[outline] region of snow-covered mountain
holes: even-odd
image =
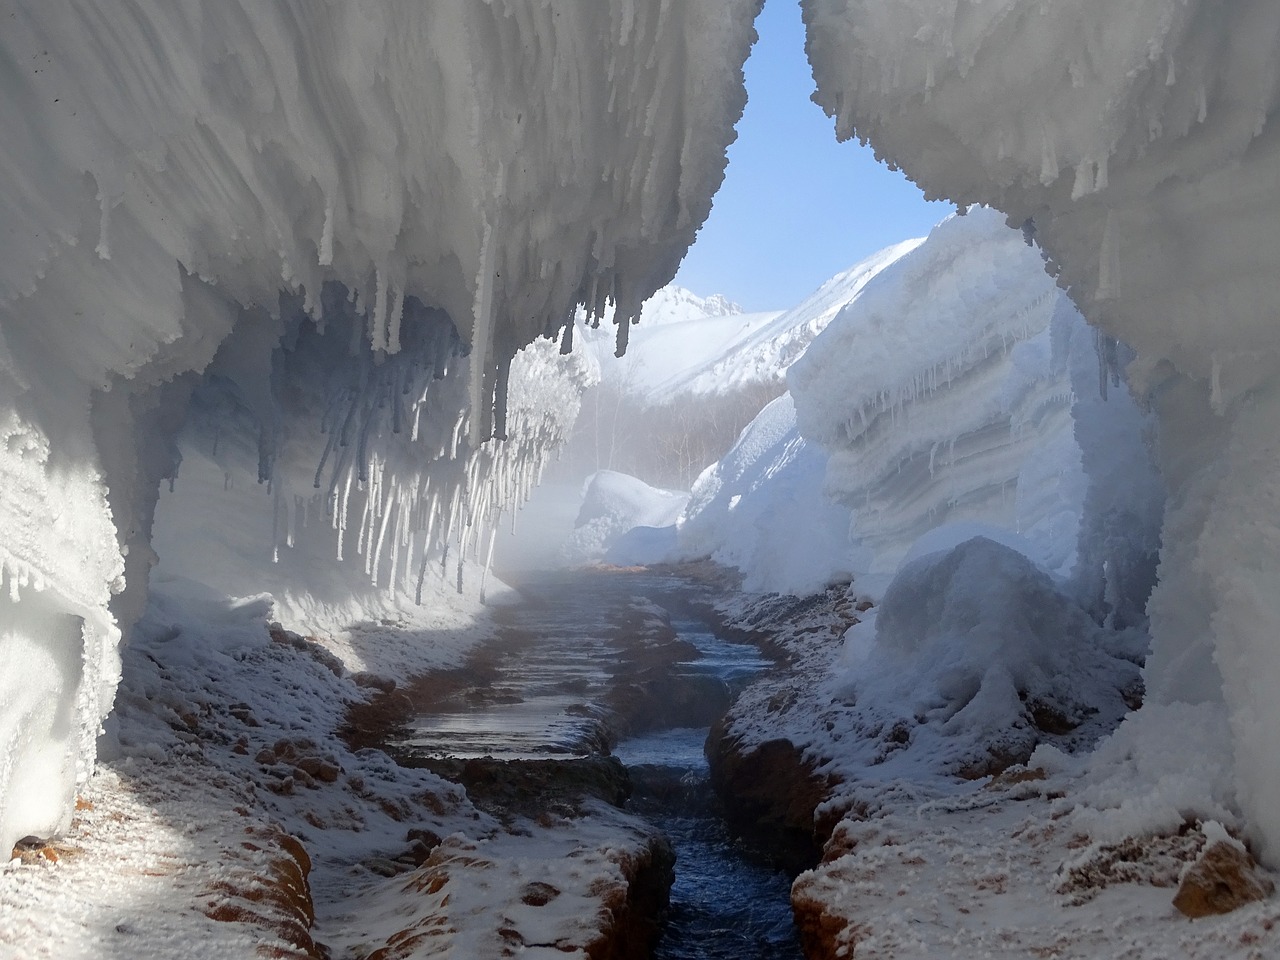
[[[880,251],[830,279],[798,305],[747,331],[726,346],[719,356],[696,367],[674,375],[658,388],[658,396],[667,399],[683,394],[706,394],[723,392],[745,384],[780,380],[813,340],[847,304],[855,300],[873,277],[918,246],[924,238],[905,240]]]
[[[800,304],[786,311],[747,313],[720,294],[703,298],[675,285],[663,288],[644,304],[641,323],[633,328],[625,357],[613,357],[614,334],[606,321],[597,329],[579,327],[578,337],[599,363],[602,380],[616,385],[641,402],[653,404],[672,402],[684,396],[724,394],[751,384],[780,382],[791,364],[846,304],[857,298],[870,279],[923,241],[915,238],[886,248],[827,281]]]

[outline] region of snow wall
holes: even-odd
[[[1271,692],[1280,678],[1280,600],[1274,587],[1280,571],[1280,440],[1280,330],[1273,306],[1280,301],[1280,271],[1275,270],[1280,194],[1280,9],[1272,0],[1141,0],[1107,7],[1036,0],[904,0],[802,0],[819,101],[835,120],[838,136],[869,140],[882,158],[902,168],[931,195],[994,206],[1031,232],[1051,259],[1051,270],[1090,322],[1137,350],[1130,381],[1149,398],[1159,422],[1159,463],[1169,490],[1157,587],[1149,604],[1154,647],[1147,667],[1148,704],[1224,704],[1233,733],[1238,797],[1266,860],[1280,863],[1280,757],[1272,747],[1280,724],[1280,701]]]
[[[613,301],[621,346],[644,298],[670,279],[710,206],[745,98],[741,74],[760,0],[622,0],[565,5],[528,3],[262,2],[258,0],[13,0],[0,33],[5,95],[0,98],[0,468],[3,589],[0,642],[0,851],[25,834],[48,835],[68,823],[75,783],[92,769],[95,739],[118,680],[117,643],[144,608],[160,482],[181,474],[162,512],[170,550],[209,548],[205,573],[225,589],[274,589],[283,614],[350,611],[349,585],[360,580],[399,599],[422,599],[423,563],[451,545],[482,554],[495,513],[521,495],[574,414],[575,368],[553,366],[546,352],[512,363],[519,349],[542,334],[567,336],[576,304],[597,316]],[[313,588],[318,569],[342,556],[345,574]],[[506,447],[483,441],[520,431]]]
[[[787,372],[791,393],[769,405],[743,433],[732,451],[700,477],[678,529],[680,554],[713,557],[743,570],[746,589],[805,594],[854,575],[858,594],[877,598],[904,561],[981,534],[1014,547],[1058,580],[1099,623],[1121,626],[1140,624],[1154,574],[1163,491],[1146,449],[1147,418],[1118,376],[1124,348],[1095,333],[1043,269],[1040,253],[993,210],[977,209],[939,224],[925,241],[883,262]]]

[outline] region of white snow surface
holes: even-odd
[[[300,934],[323,943],[337,956],[367,955],[414,939],[433,956],[465,958],[496,956],[517,939],[528,956],[544,956],[537,944],[556,943],[555,956],[584,958],[608,917],[610,903],[626,899],[624,864],[642,853],[650,832],[639,821],[602,803],[588,802],[580,817],[550,806],[537,823],[519,818],[506,826],[470,804],[463,789],[426,771],[400,767],[379,749],[349,749],[337,735],[348,705],[369,698],[359,670],[385,684],[457,665],[491,632],[474,595],[438,594],[430,608],[406,609],[396,622],[371,621],[313,638],[268,631],[266,597],[231,598],[187,581],[157,577],[147,612],[135,629],[104,755],[95,774],[79,785],[74,818],[62,839],[0,866],[0,956],[7,960],[84,960],[126,954],[139,960],[238,960],[265,955],[300,955]],[[292,881],[281,904],[279,865],[298,844],[310,856],[310,877]],[[396,860],[412,848],[405,831],[424,830],[441,840],[416,866]],[[330,764],[328,776],[309,777],[305,758]],[[301,885],[314,903],[314,925],[300,905]]]
[[[616,471],[600,470],[584,480],[581,501],[573,531],[561,549],[562,560],[574,565],[603,560],[622,565],[641,564],[662,559],[670,545],[663,540],[655,541],[644,532],[672,528],[689,500],[687,493],[653,487],[634,477]],[[619,542],[630,533],[630,544]]]
[[[792,394],[766,408],[725,458],[701,476],[679,529],[679,556],[710,556],[743,570],[748,588],[803,594],[852,575],[862,596],[878,597],[904,560],[981,534],[1013,546],[1060,580],[1096,617],[1138,624],[1151,582],[1162,494],[1143,441],[1149,418],[1136,406],[1115,370],[1124,348],[1097,338],[1044,272],[1036,250],[989,209],[942,222],[925,241],[888,249],[788,373]]]
[[[672,556],[683,558],[710,557],[720,563],[737,568],[744,573],[744,588],[751,591],[773,591],[803,595],[818,592],[831,582],[849,579],[855,566],[849,534],[850,510],[824,496],[822,486],[827,458],[821,448],[798,435],[793,399],[786,393],[768,404],[743,432],[733,448],[723,459],[707,468],[694,484],[691,498],[677,526],[677,544]]]
[[[599,330],[584,326],[586,316],[580,316],[576,337],[599,362],[602,380],[614,384],[632,398],[646,404],[668,403],[684,398],[727,393],[744,386],[781,381],[788,369],[845,304],[855,299],[874,276],[924,241],[922,237],[892,245],[831,278],[797,306],[783,311],[748,313],[719,294],[704,298],[675,285],[662,288],[644,304],[644,323],[633,331],[626,356],[614,359],[612,341],[603,322]]]

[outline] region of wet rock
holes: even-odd
[[[609,889],[599,891],[603,903],[604,923],[600,935],[586,945],[586,955],[594,960],[649,960],[661,930],[662,920],[669,901],[669,892],[674,879],[675,854],[665,838],[655,834],[639,854],[619,853],[616,861],[623,878]]]
[[[235,719],[246,726],[251,727],[259,727],[260,724],[254,715],[251,707],[247,703],[239,702],[228,706],[228,713]]]
[[[521,892],[521,903],[532,906],[545,906],[560,895],[560,890],[550,884],[538,880],[525,885]]]
[[[369,672],[360,672],[352,675],[351,679],[359,687],[378,691],[382,693],[388,694],[395,690],[398,683],[392,678]]]
[[[1271,895],[1275,887],[1274,882],[1264,874],[1242,844],[1228,838],[1214,841],[1207,845],[1195,863],[1184,873],[1173,903],[1180,912],[1193,919],[1228,913],[1248,903],[1263,899]]]
[[[671,667],[649,669],[625,679],[617,680],[609,696],[609,704],[616,716],[615,725],[622,737],[659,729],[707,726],[721,717],[732,702],[732,692],[723,680],[713,676],[672,674]]]
[[[631,784],[626,768],[614,756],[590,756],[565,760],[421,759],[414,763],[463,786],[474,804],[504,818],[515,816],[536,816],[550,812],[574,815],[585,798],[591,797],[621,807],[631,794]]]
[[[287,796],[294,794],[295,782],[292,777],[288,777],[281,779],[271,779],[267,781],[265,785],[270,791],[279,795]]]
[[[442,838],[438,834],[431,830],[424,828],[412,828],[407,831],[407,839],[412,843],[421,843],[427,847],[428,851],[435,848],[442,842]]]
[[[369,871],[381,876],[391,878],[403,872],[404,867],[384,857],[372,857],[364,860],[364,865]]]
[[[827,796],[832,785],[828,779],[817,775],[800,750],[787,740],[779,739],[756,745],[744,745],[739,738],[727,735],[722,723],[712,727],[707,744],[712,786],[724,805],[726,819],[732,831],[760,852],[786,869],[795,872],[814,866],[819,860],[825,836],[817,836],[813,811]]]
[[[18,840],[12,850],[10,859],[17,859],[27,865],[37,864],[42,862],[56,863],[64,858],[78,853],[79,849],[68,844],[48,840],[33,836],[27,836]]]
[[[800,875],[792,891],[792,907],[798,935],[806,960],[845,960],[856,955],[856,945],[861,928],[846,917],[831,909],[829,899],[823,896],[813,873]]]
[[[414,839],[405,853],[398,859],[409,862],[414,867],[420,866],[428,860],[432,851],[437,844],[428,844],[420,839]]]

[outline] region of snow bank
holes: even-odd
[[[718,354],[702,358],[700,363],[670,376],[653,391],[652,401],[671,400],[681,396],[719,394],[752,384],[781,381],[790,366],[845,305],[856,298],[872,278],[923,242],[923,238],[916,238],[887,247],[830,279],[797,306],[777,314],[757,314],[763,321],[743,330],[739,336],[724,345]]]
[[[679,522],[677,556],[690,558],[708,556],[720,563],[739,568],[744,574],[744,589],[805,595],[819,591],[829,583],[848,578],[854,565],[849,537],[849,510],[827,499],[821,491],[827,457],[822,449],[802,438],[796,430],[795,407],[789,394],[769,403],[741,435],[727,455],[704,471],[693,487],[691,500]]]
[[[787,374],[794,396],[769,407],[743,434],[734,450],[700,478],[679,534],[682,556],[711,555],[744,571],[749,589],[808,593],[835,579],[857,574],[861,593],[876,596],[907,557],[951,546],[978,533],[1012,545],[1063,580],[1100,621],[1111,617],[1116,625],[1139,623],[1151,584],[1162,490],[1144,446],[1147,419],[1117,375],[1125,348],[1097,338],[1045,274],[1035,250],[989,210],[944,220],[924,242],[900,245],[871,260],[852,294]]]
[[[1071,390],[1061,356],[1055,357],[1047,330],[1056,313],[1075,313],[1044,274],[1039,256],[991,210],[945,220],[920,247],[883,272],[826,329],[789,373],[801,433],[831,450],[826,491],[856,510],[855,536],[871,557],[870,574],[892,573],[915,539],[944,522],[983,522],[1022,533],[1040,547],[1035,559],[1052,569],[1071,569],[1082,482],[1078,451],[1071,440]],[[1039,471],[1035,483],[1019,483],[1023,468]]]
[[[690,498],[687,493],[655,488],[634,477],[611,470],[601,470],[588,477],[583,485],[582,500],[573,530],[560,553],[568,563],[578,564],[605,559],[612,563],[626,565],[656,562],[663,559],[672,536],[659,531],[673,526]]]
[[[578,303],[597,316],[613,300],[621,344],[643,298],[669,280],[709,209],[744,100],[741,70],[759,0],[589,4],[563,18],[558,8],[514,2],[451,4],[152,3],[114,0],[83,6],[24,1],[8,5],[0,46],[5,95],[0,100],[0,233],[6,240],[0,264],[0,524],[8,532],[0,560],[15,605],[35,605],[7,616],[2,655],[31,669],[7,678],[0,710],[0,810],[15,811],[14,794],[61,796],[38,815],[4,813],[0,850],[23,832],[50,834],[62,823],[72,784],[49,769],[88,771],[95,732],[115,689],[115,644],[144,609],[157,490],[185,455],[194,488],[215,493],[220,466],[239,495],[195,508],[219,541],[216,579],[252,579],[292,537],[299,527],[337,522],[342,546],[314,537],[319,554],[356,556],[368,583],[416,594],[413,569],[433,542],[484,554],[493,512],[530,482],[569,409],[535,389],[528,417],[504,412],[518,389],[518,349],[539,335],[562,331]],[[48,694],[74,706],[71,724],[35,716],[16,691],[43,684],[48,659],[69,667]],[[529,432],[505,453],[480,442],[520,427]],[[183,429],[189,403],[206,429]],[[290,585],[297,569],[267,579]],[[236,546],[252,553],[237,572]],[[260,537],[230,542],[255,525]],[[306,599],[284,604],[301,616]]]
[[[1153,703],[1225,701],[1231,718],[1240,798],[1255,836],[1271,863],[1280,858],[1280,761],[1272,747],[1280,716],[1270,691],[1280,674],[1274,638],[1280,630],[1280,605],[1270,584],[1280,569],[1280,541],[1273,522],[1280,449],[1273,440],[1280,409],[1280,330],[1272,321],[1280,280],[1273,257],[1280,200],[1280,139],[1275,121],[1280,99],[1280,8],[1266,0],[1245,0],[1225,6],[1205,0],[1143,0],[1101,14],[1085,6],[1012,0],[976,5],[953,0],[918,0],[890,6],[868,0],[804,0],[809,50],[821,103],[836,120],[838,134],[872,140],[881,156],[906,170],[929,194],[993,205],[1035,234],[1059,279],[1090,321],[1136,348],[1138,381],[1150,397],[1159,422],[1161,470],[1169,487],[1158,587],[1148,605],[1154,642],[1147,680]]]

